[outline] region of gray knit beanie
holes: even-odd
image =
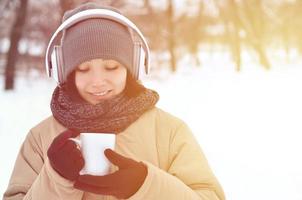
[[[67,76],[79,65],[83,62],[93,59],[99,58],[106,59],[112,59],[118,61],[123,65],[131,72],[136,71],[132,69],[133,65],[133,41],[130,33],[127,27],[119,23],[109,19],[91,18],[77,23],[64,31],[61,41],[64,66],[65,70],[64,75],[64,81],[66,81]],[[87,3],[81,5],[73,10],[65,12],[62,21],[64,21],[73,15],[81,11],[89,9],[104,8],[112,10],[121,13],[114,8],[101,6],[93,3]]]

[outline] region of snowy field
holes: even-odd
[[[190,66],[187,58],[180,63],[181,67],[177,73],[173,75],[163,70],[144,79],[145,85],[158,91],[160,95],[158,106],[181,118],[189,124],[206,155],[213,170],[223,187],[228,200],[302,200],[302,62],[294,56],[287,62],[277,54],[272,55],[272,70],[268,71],[263,70],[253,58],[246,57],[241,73],[236,72],[227,54],[217,54],[211,55],[201,55],[203,65],[199,68]],[[49,104],[52,92],[55,86],[53,81],[44,77],[31,76],[31,79],[18,78],[16,91],[10,92],[3,92],[3,77],[0,78],[0,176],[0,193],[2,194],[7,186],[19,148],[29,129],[46,117],[51,114]]]

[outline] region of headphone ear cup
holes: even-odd
[[[63,64],[61,58],[62,58],[61,54],[61,50],[60,46],[54,46],[53,50],[51,54],[51,71],[50,75],[55,79],[58,84],[61,84],[63,81]]]
[[[148,73],[147,70],[148,72],[147,67],[148,67],[146,61],[146,54],[144,49],[142,45],[140,45],[139,49],[139,53],[140,57],[139,55],[138,66],[139,70],[138,75],[139,77],[137,78],[145,76]]]
[[[141,46],[140,42],[134,42],[133,62],[133,67],[132,72],[135,78],[136,79],[138,80],[139,79],[140,67],[140,56],[141,56],[140,54]]]
[[[57,83],[59,83],[58,72],[57,70],[58,68],[57,55],[56,48],[53,48],[51,55],[51,64],[50,73],[50,77],[53,77]]]

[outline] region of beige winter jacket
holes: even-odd
[[[148,174],[141,188],[129,199],[134,200],[225,200],[224,194],[222,189],[212,172],[203,153],[186,124],[179,119],[157,108],[154,108],[143,115],[123,132],[117,135],[116,142],[116,151],[125,156],[139,161],[143,161],[148,167]],[[105,196],[88,193],[73,188],[73,183],[63,178],[54,171],[50,165],[47,156],[47,150],[53,139],[59,134],[66,129],[51,116],[30,130],[19,152],[11,178],[7,189],[3,197],[4,200],[60,200],[112,200],[117,199],[112,196]],[[111,170],[116,170],[113,166]]]

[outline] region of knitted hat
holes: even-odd
[[[133,65],[133,41],[130,33],[127,27],[119,23],[109,19],[95,18],[91,18],[77,23],[65,30],[62,37],[61,41],[63,60],[65,72],[64,73],[64,82],[67,76],[79,65],[84,62],[89,60],[98,58],[115,60],[119,62],[123,65],[131,72],[136,71],[132,69]],[[97,4],[91,3],[86,3],[73,10],[66,12],[63,17],[63,21],[64,21],[71,16],[81,11],[89,9],[98,9],[96,8],[109,9],[119,13],[115,8],[99,6]]]

